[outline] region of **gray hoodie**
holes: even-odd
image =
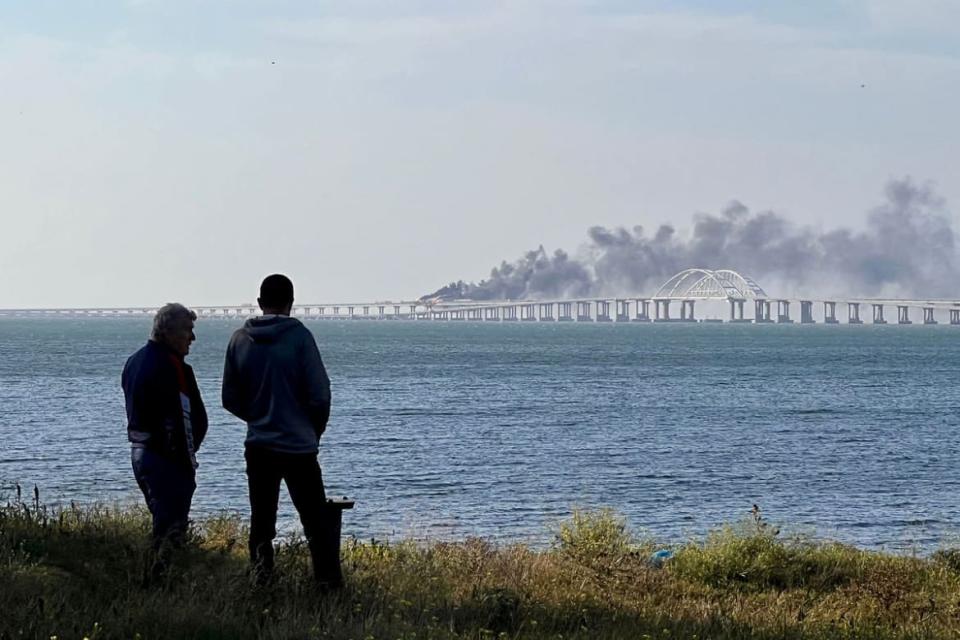
[[[223,407],[249,424],[245,444],[286,453],[315,453],[329,417],[331,400],[330,383],[313,335],[299,320],[285,316],[270,315],[250,319],[232,335],[225,357],[222,394]]]

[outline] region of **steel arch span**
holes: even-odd
[[[767,294],[754,280],[731,270],[711,270],[695,268],[682,271],[673,276],[663,284],[653,298],[700,299],[725,299],[767,298]]]

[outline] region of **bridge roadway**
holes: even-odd
[[[303,319],[358,320],[472,321],[493,322],[696,322],[695,307],[702,299],[683,297],[646,297],[631,296],[513,301],[474,301],[426,302],[420,301],[300,304],[294,306],[293,315]],[[936,324],[943,321],[960,326],[960,300],[931,299],[817,298],[728,297],[729,313],[728,323],[816,323],[815,314],[826,324],[914,324]],[[119,317],[152,316],[158,307],[140,307],[0,309],[0,316],[29,317]],[[192,306],[200,318],[237,318],[258,315],[259,309],[254,305]],[[800,310],[797,316],[790,315],[792,309]],[[719,318],[698,321],[720,322]]]

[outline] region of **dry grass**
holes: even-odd
[[[333,596],[316,592],[310,580],[307,549],[297,540],[284,541],[277,555],[281,578],[269,588],[254,588],[246,574],[245,533],[239,518],[226,516],[200,522],[164,585],[145,587],[140,585],[147,561],[148,516],[143,511],[100,507],[54,510],[17,501],[0,510],[0,638],[335,638],[405,640],[469,638],[943,638],[960,636],[960,554],[944,551],[927,560],[872,553],[845,546],[782,540],[757,517],[745,527],[721,529],[703,541],[684,544],[661,568],[651,565],[652,543],[636,541],[617,516],[607,511],[577,514],[558,528],[555,545],[544,551],[522,546],[496,546],[482,539],[425,545],[346,541],[342,556],[348,587]]]

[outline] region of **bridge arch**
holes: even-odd
[[[712,299],[731,299],[766,298],[768,294],[752,279],[732,270],[710,270],[699,268],[692,268],[679,272],[666,281],[655,294],[653,298]]]

